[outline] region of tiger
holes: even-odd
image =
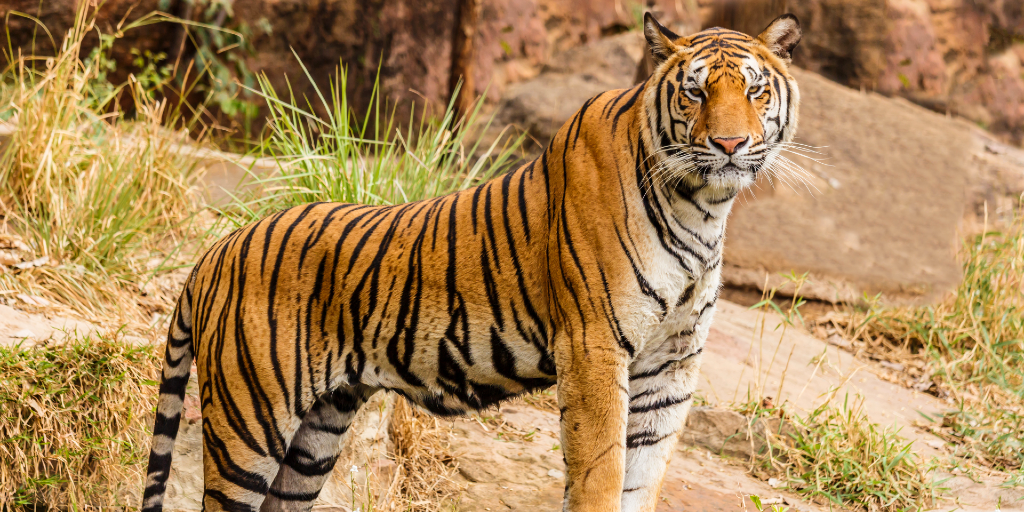
[[[447,416],[483,409],[524,393],[556,384],[565,475],[563,511],[654,511],[669,460],[694,397],[703,351],[719,295],[726,220],[736,197],[772,167],[782,148],[795,137],[800,92],[788,69],[802,33],[796,16],[781,15],[756,37],[716,27],[682,38],[646,13],[643,31],[655,69],[646,82],[591,97],[558,131],[541,156],[499,177],[441,197],[398,205],[376,206],[322,202],[288,208],[237,230],[215,243],[196,263],[175,306],[168,334],[142,506],[145,512],[161,511],[190,368],[194,360],[202,410],[204,510],[310,510],[339,456],[341,440],[358,410],[375,392],[389,389],[431,413]]]

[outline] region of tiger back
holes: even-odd
[[[801,32],[794,16],[780,16],[757,38],[718,28],[680,38],[646,15],[644,32],[657,68],[645,83],[592,97],[558,132],[541,158],[474,188],[438,198],[395,206],[316,203],[285,210],[236,231],[216,243],[197,263],[178,301],[169,332],[143,507],[147,511],[161,510],[191,362],[196,362],[202,411],[205,510],[309,510],[338,458],[341,438],[361,405],[378,390],[393,390],[436,415],[452,415],[483,408],[532,389],[557,383],[566,471],[566,511],[654,511],[663,475],[696,387],[701,355],[718,297],[725,225],[734,198],[761,173],[774,172],[779,151],[794,138],[799,90],[786,69]]]

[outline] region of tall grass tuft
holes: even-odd
[[[33,349],[0,346],[0,469],[0,502],[6,506],[51,509],[82,509],[86,505],[127,505],[142,479],[150,435],[147,428],[155,401],[160,359],[154,346],[134,347],[116,336],[109,338],[91,335],[62,345]]]
[[[188,136],[163,128],[168,104],[152,100],[136,79],[115,87],[106,81],[103,50],[86,57],[82,55],[83,40],[95,27],[90,2],[82,2],[75,23],[64,39],[57,54],[49,58],[9,56],[12,63],[0,77],[0,118],[15,126],[0,156],[0,231],[8,231],[26,241],[37,264],[29,268],[0,270],[0,289],[20,290],[70,305],[81,312],[91,314],[121,310],[124,289],[137,290],[136,285],[147,272],[146,261],[158,253],[158,244],[182,236],[182,228],[199,209],[196,169],[179,146]],[[131,97],[135,103],[134,119],[128,119],[118,106],[119,96]],[[100,40],[110,45],[114,37],[101,35]]]
[[[276,91],[265,75],[259,77],[257,95],[268,104],[267,132],[254,154],[277,161],[276,173],[269,176],[250,175],[249,186],[224,213],[237,225],[248,223],[281,209],[317,201],[386,205],[417,201],[464,189],[509,170],[524,139],[500,137],[486,147],[473,135],[485,132],[493,119],[481,115],[484,98],[480,97],[466,117],[457,120],[453,103],[449,104],[440,117],[433,117],[427,105],[417,113],[414,106],[407,123],[396,123],[394,108],[389,111],[380,96],[379,81],[375,83],[369,108],[360,117],[349,103],[346,95],[347,75],[342,67],[337,71],[326,96],[306,72],[315,93],[314,99],[296,97],[290,87],[287,97]],[[325,114],[317,116],[315,105]]]

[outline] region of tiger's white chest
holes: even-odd
[[[643,340],[636,356],[638,360],[650,358],[659,359],[668,358],[674,355],[681,357],[691,352],[698,346],[703,344],[712,320],[720,283],[721,266],[717,265],[695,276],[688,275],[670,262],[664,262],[654,274],[651,284],[658,296],[663,297],[666,305],[664,310],[654,301],[648,301],[641,309],[637,335]]]

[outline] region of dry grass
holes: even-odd
[[[369,510],[384,512],[397,511],[422,512],[433,512],[443,510],[453,510],[463,489],[453,479],[458,470],[456,461],[451,454],[451,431],[441,420],[413,407],[403,398],[397,398],[390,422],[389,433],[393,448],[390,454],[397,466],[396,477],[398,492]]]
[[[515,401],[521,401],[531,406],[541,410],[552,412],[558,412],[559,408],[557,400],[557,386],[551,386],[551,387],[534,391],[516,398]]]
[[[41,506],[45,508],[74,509],[89,505],[113,505],[127,502],[142,480],[145,456],[149,443],[150,414],[155,402],[159,358],[154,347],[134,347],[124,342],[116,334],[112,337],[91,336],[54,346],[36,349],[0,348],[0,446],[0,503],[16,506]]]
[[[953,294],[935,306],[891,308],[877,306],[866,310],[854,310],[827,318],[827,328],[837,330],[853,342],[852,349],[859,354],[893,363],[903,370],[905,383],[949,400],[957,407],[941,419],[935,418],[926,427],[957,446],[957,454],[998,470],[1020,471],[1024,462],[1024,307],[1024,217],[1018,217],[1004,229],[988,231],[966,242],[962,252],[964,279]]]
[[[0,290],[15,290],[64,304],[92,318],[104,313],[125,320],[147,316],[124,291],[139,293],[138,284],[152,275],[151,260],[162,262],[189,234],[189,222],[200,208],[196,186],[198,176],[188,158],[179,151],[177,145],[188,140],[186,134],[163,129],[165,118],[174,117],[166,103],[153,101],[132,76],[126,84],[115,86],[106,81],[103,51],[85,59],[81,54],[84,37],[95,28],[89,2],[81,2],[75,25],[66,36],[58,54],[49,58],[8,56],[11,65],[0,77],[0,117],[15,127],[0,158],[0,231],[18,235],[29,247],[21,257],[35,263],[25,268],[0,267]],[[135,103],[134,119],[129,120],[117,107],[121,96],[131,97]]]

